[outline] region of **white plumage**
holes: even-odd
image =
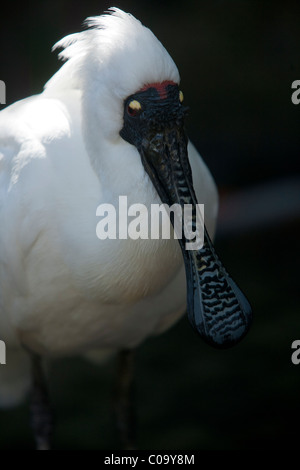
[[[173,240],[100,240],[96,237],[96,209],[102,202],[117,204],[119,195],[127,195],[129,204],[142,203],[149,207],[160,200],[143,166],[137,149],[118,135],[122,127],[124,99],[147,84],[167,80],[179,83],[179,73],[172,59],[154,35],[132,16],[113,8],[111,14],[88,19],[89,30],[66,37],[55,46],[65,48],[59,55],[67,61],[49,81],[42,93],[15,103],[0,113],[0,337],[7,345],[7,366],[0,366],[0,404],[9,405],[19,400],[28,387],[29,381],[27,358],[21,344],[42,355],[51,356],[90,354],[97,350],[107,353],[136,346],[149,335],[160,333],[174,323],[186,309],[186,283],[182,257],[178,243]],[[188,149],[198,203],[205,203],[205,220],[208,229],[213,236],[217,211],[217,192],[210,173],[190,142]]]

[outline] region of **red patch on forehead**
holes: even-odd
[[[146,85],[138,91],[145,91],[150,88],[155,88],[157,91],[160,97],[160,99],[164,99],[167,98],[167,89],[166,89],[168,85],[178,85],[174,82],[169,80],[164,80],[166,81],[151,83]]]

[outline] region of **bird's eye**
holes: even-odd
[[[127,107],[127,111],[129,115],[133,117],[140,113],[140,112],[142,108],[140,102],[136,100],[131,100],[133,101],[130,101]]]
[[[184,96],[182,91],[179,91],[179,99],[180,103],[182,103],[184,99]]]

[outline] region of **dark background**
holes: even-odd
[[[7,104],[41,91],[44,84],[59,67],[56,54],[50,52],[52,45],[63,36],[80,30],[85,17],[100,14],[110,6],[117,6],[135,15],[157,35],[174,59],[181,73],[181,87],[190,110],[187,126],[190,136],[214,175],[220,191],[220,213],[216,247],[225,265],[247,295],[253,307],[254,319],[251,331],[241,344],[229,351],[215,351],[200,341],[184,318],[163,336],[146,340],[137,353],[136,403],[139,423],[138,443],[140,449],[291,449],[298,448],[300,367],[291,363],[291,343],[300,337],[299,304],[299,230],[300,222],[299,127],[300,107],[291,103],[291,83],[300,78],[300,2],[222,1],[119,1],[113,2],[56,0],[7,4],[0,21],[0,77],[7,85]],[[53,363],[50,381],[51,395],[57,418],[54,448],[117,449],[111,414],[111,395],[115,373],[114,360],[99,368],[83,360],[74,358]],[[0,449],[31,449],[33,444],[28,425],[28,408],[26,404],[16,409],[0,412]]]

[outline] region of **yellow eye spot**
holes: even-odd
[[[141,106],[140,102],[139,102],[136,100],[132,100],[129,104],[128,106],[131,110],[136,111],[137,111],[141,110]]]
[[[182,91],[179,91],[179,101],[182,103],[184,99],[184,96]]]

